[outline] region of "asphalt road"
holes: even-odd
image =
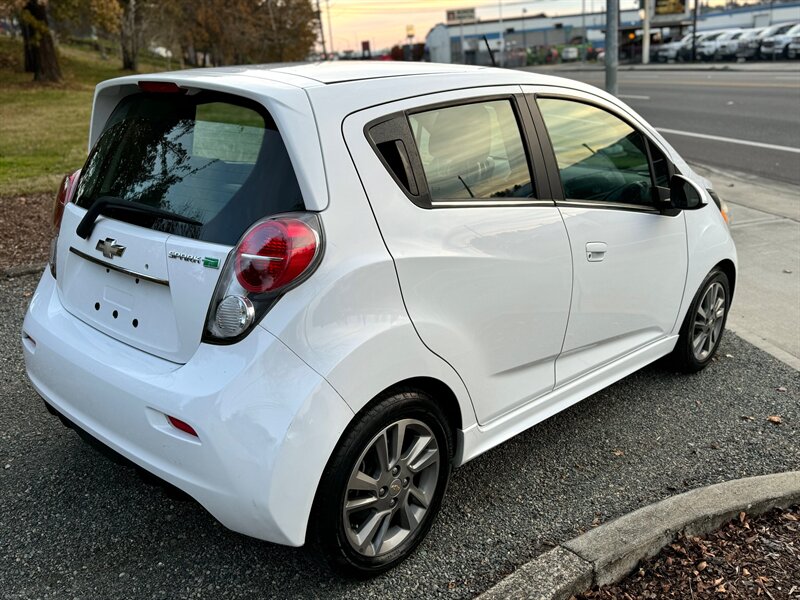
[[[134,471],[109,462],[48,414],[25,379],[19,339],[21,320],[37,278],[30,276],[0,281],[0,594],[6,600],[25,598],[315,598],[468,598],[486,589],[534,555],[601,522],[690,488],[740,477],[796,469],[800,456],[800,373],[728,333],[716,362],[696,376],[677,376],[661,363],[648,367],[465,465],[455,473],[440,517],[420,550],[396,570],[369,582],[340,581],[312,561],[304,550],[275,546],[226,531],[192,501],[174,501],[162,489],[144,484]],[[778,426],[767,421],[769,415],[780,415],[783,423]]]
[[[794,152],[661,132],[686,160],[800,185],[800,67],[793,71],[676,71],[619,71],[619,96],[655,127],[793,148]],[[586,82],[602,88],[604,84],[604,72],[598,71],[552,72],[558,75]]]

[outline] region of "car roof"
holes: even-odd
[[[486,67],[433,63],[382,61],[354,61],[330,61],[310,63],[280,63],[191,69],[153,74],[145,79],[162,78],[169,80],[176,76],[184,81],[195,78],[199,80],[209,78],[242,77],[264,81],[276,81],[297,87],[310,87],[376,79],[396,77],[472,74],[492,70]]]
[[[421,75],[434,75],[479,72],[487,69],[483,67],[436,63],[381,61],[328,61],[322,62],[301,64],[290,66],[280,66],[268,70],[303,77],[325,84],[334,84],[367,79]]]

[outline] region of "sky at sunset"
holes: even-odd
[[[335,51],[360,49],[360,42],[368,39],[374,49],[385,48],[405,41],[406,25],[414,25],[416,41],[423,42],[430,28],[444,20],[447,9],[475,8],[478,19],[496,19],[499,13],[497,1],[478,0],[471,3],[467,0],[439,0],[435,1],[415,0],[396,1],[382,0],[320,0],[325,30],[326,43],[329,44],[327,4],[329,4],[334,46]],[[536,0],[532,1],[504,0],[502,4],[503,17],[519,17],[525,7],[529,16],[543,12],[550,14],[580,13],[582,0]],[[586,8],[598,11],[605,9],[605,0],[585,0]],[[621,8],[633,7],[633,0],[621,0]]]
[[[369,40],[374,51],[405,42],[406,25],[414,25],[416,42],[424,42],[428,31],[436,24],[445,21],[446,10],[475,7],[477,19],[489,20],[498,18],[500,3],[496,0],[442,0],[429,1],[423,0],[319,0],[322,13],[326,42],[330,51],[330,41],[328,16],[330,15],[334,48],[337,52],[348,49],[360,51],[360,41]],[[524,8],[529,16],[543,12],[552,15],[581,13],[583,1],[587,11],[605,11],[605,0],[502,0],[502,12],[504,18],[520,17]],[[620,0],[621,9],[630,9],[637,5],[636,0]],[[700,0],[705,4],[724,4],[725,0]],[[693,5],[692,0],[688,0],[689,6]]]

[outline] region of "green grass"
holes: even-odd
[[[87,153],[88,132],[94,86],[101,81],[132,73],[120,69],[120,59],[112,55],[104,61],[98,53],[87,49],[62,45],[60,49],[60,59],[64,80],[63,84],[53,85],[36,84],[31,81],[32,75],[22,71],[22,41],[0,37],[0,197],[13,196],[55,191],[62,176],[82,165]],[[166,70],[165,62],[141,62],[140,72]]]

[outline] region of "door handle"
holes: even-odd
[[[587,261],[592,262],[599,262],[604,260],[607,249],[607,244],[603,242],[588,242],[586,245],[586,253]]]

